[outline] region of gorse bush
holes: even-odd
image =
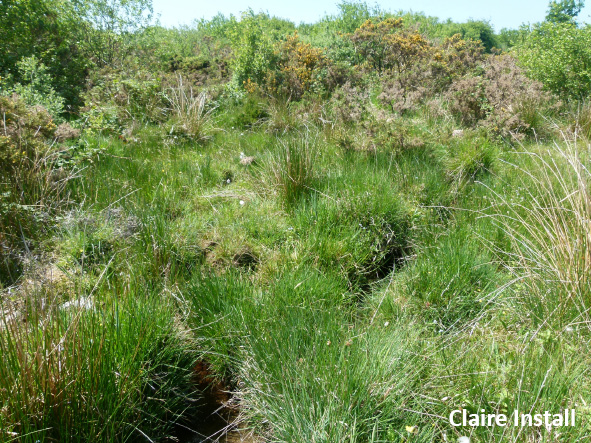
[[[300,42],[298,34],[290,36],[283,42],[277,45],[275,50],[278,54],[278,69],[274,72],[270,72],[266,81],[268,87],[271,91],[275,90],[281,95],[296,100],[302,97],[305,92],[314,90],[321,91],[323,76],[326,76],[326,69],[328,62],[321,49],[315,48],[308,44]]]

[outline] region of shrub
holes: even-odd
[[[82,43],[79,33],[82,24],[80,18],[74,11],[74,2],[67,2],[48,0],[36,0],[34,1],[3,1],[0,5],[0,40],[3,44],[0,56],[0,75],[5,76],[11,74],[14,82],[24,85],[30,83],[20,75],[18,64],[25,60],[35,59],[39,66],[43,65],[47,67],[48,83],[59,97],[64,97],[68,110],[76,111],[81,104],[80,95],[84,87],[89,61],[81,49]]]
[[[577,28],[573,23],[544,23],[536,27],[532,31],[526,38],[524,43],[517,48],[518,59],[528,76],[542,83],[546,89],[565,99],[581,99],[589,96],[591,92],[591,26]]]
[[[369,115],[369,91],[365,88],[356,86],[352,86],[350,82],[346,82],[345,84],[335,90],[331,97],[329,104],[329,114],[333,122],[348,125],[353,125],[362,121]]]
[[[98,72],[97,76],[89,80],[89,89],[84,96],[85,104],[82,110],[82,117],[85,122],[85,127],[88,132],[97,132],[101,131],[116,132],[125,127],[137,122],[145,123],[150,122],[163,122],[166,118],[165,106],[166,102],[162,90],[162,79],[148,72],[139,70],[131,73],[112,71],[106,68]]]
[[[459,34],[447,39],[439,46],[427,41],[418,31],[405,30],[397,32],[390,37],[385,58],[389,63],[389,69],[384,72],[381,77],[381,89],[377,98],[381,103],[395,112],[402,114],[408,111],[413,111],[428,98],[447,89],[450,83],[456,78],[473,70],[482,58],[483,49],[481,44],[474,41],[461,39]]]
[[[270,67],[275,62],[275,58],[270,34],[266,28],[266,22],[270,18],[264,14],[255,15],[252,10],[242,13],[240,22],[236,22],[234,26],[229,30],[229,35],[234,55],[231,65],[233,69],[233,76],[234,86],[240,88],[245,87],[248,89],[253,87],[250,85],[263,85],[265,77]]]
[[[21,59],[17,64],[19,75],[21,79],[21,83],[17,83],[7,89],[4,93],[9,95],[14,93],[22,98],[28,106],[41,106],[47,110],[54,119],[59,120],[64,110],[64,104],[65,100],[57,94],[52,85],[52,80],[47,67],[34,56]],[[0,92],[2,92],[2,83],[0,83]]]
[[[328,62],[321,49],[312,47],[309,43],[302,43],[299,38],[297,32],[292,35],[288,36],[286,40],[275,45],[275,52],[278,58],[276,70],[269,72],[265,81],[267,88],[271,91],[277,91],[281,96],[296,100],[300,99],[304,93],[313,90],[320,91],[322,84],[322,73],[326,68]]]
[[[392,51],[397,41],[395,31],[402,29],[402,19],[389,18],[384,20],[374,22],[374,20],[370,19],[366,20],[350,37],[355,46],[361,62],[365,62],[380,74],[383,71],[394,67],[393,63],[395,59]]]
[[[525,134],[538,128],[532,126],[544,123],[538,114],[545,110],[549,111],[559,104],[553,104],[553,98],[550,94],[543,92],[541,83],[528,79],[517,65],[515,59],[509,55],[493,56],[488,57],[482,75],[467,74],[453,82],[447,94],[450,111],[465,124],[472,126],[480,125],[502,136]]]

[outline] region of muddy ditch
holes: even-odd
[[[177,433],[178,441],[182,443],[204,443],[209,442],[232,443],[257,443],[261,441],[254,436],[251,431],[244,428],[239,419],[240,411],[238,403],[229,384],[219,380],[211,370],[207,362],[199,360],[193,369],[195,389],[201,393],[200,410],[199,416],[194,418],[188,425],[179,426]]]

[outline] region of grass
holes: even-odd
[[[190,369],[195,357],[193,344],[181,336],[175,327],[172,303],[138,287],[122,300],[112,299],[118,294],[101,294],[101,289],[86,296],[75,292],[69,304],[60,300],[59,295],[43,290],[29,295],[26,308],[18,311],[9,311],[3,320],[0,347],[4,360],[1,368],[3,409],[0,418],[3,441],[50,441],[54,440],[85,441],[92,439],[111,441],[154,435],[161,437],[171,433],[175,424],[192,406],[187,399],[200,396],[198,392],[193,392],[190,383]]]
[[[89,135],[81,145],[91,153],[82,160],[83,176],[67,182],[67,192],[78,204],[63,212],[51,237],[45,241],[45,257],[22,276],[21,285],[3,293],[0,329],[0,441],[171,441],[209,418],[203,380],[196,380],[196,367],[208,366],[212,382],[223,385],[240,411],[237,419],[265,442],[441,442],[468,435],[476,442],[573,442],[588,439],[589,429],[589,235],[588,148],[580,142],[558,140],[554,146],[530,142],[510,148],[492,139],[467,136],[460,140],[441,136],[436,117],[406,121],[420,141],[404,148],[345,149],[334,140],[333,129],[308,123],[307,129],[269,130],[269,124],[257,124],[259,104],[251,102],[252,115],[244,121],[240,105],[219,112],[221,127],[206,140],[173,139],[159,127],[140,128],[134,141]],[[556,412],[576,406],[580,426],[548,432],[539,428],[451,428],[447,419],[450,411],[462,407],[472,411],[550,410]],[[60,270],[60,277],[34,282],[49,264]],[[255,157],[251,165],[240,164],[240,153]]]

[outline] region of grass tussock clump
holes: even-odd
[[[318,139],[313,137],[310,133],[306,133],[298,137],[289,138],[285,141],[281,140],[277,143],[278,148],[274,156],[272,156],[268,164],[268,174],[273,185],[277,190],[287,208],[291,208],[307,196],[314,192],[314,187],[317,180],[317,173],[315,169],[315,163],[318,153],[317,147]]]
[[[29,297],[39,297],[41,303],[28,303],[29,308],[4,315],[0,327],[0,348],[4,361],[0,369],[0,435],[3,441],[87,441],[93,439],[104,441],[148,438],[159,442],[174,432],[174,425],[197,400],[200,393],[192,392],[189,369],[195,358],[191,343],[181,336],[174,323],[174,314],[170,303],[163,304],[156,296],[137,293],[137,297],[127,297],[120,302],[107,300],[95,293],[65,302],[39,291]]]
[[[206,92],[202,91],[197,94],[193,89],[192,85],[185,83],[182,76],[178,76],[176,84],[165,90],[164,96],[169,106],[169,112],[172,117],[170,123],[170,135],[180,135],[196,141],[203,141],[211,138],[212,133],[215,129],[215,125],[212,113],[215,108],[211,106],[209,98]]]
[[[341,191],[341,195],[335,199],[324,196],[317,196],[304,205],[294,214],[296,225],[301,232],[306,232],[303,251],[311,262],[325,270],[338,270],[343,277],[347,279],[353,290],[367,289],[369,284],[384,277],[404,265],[406,256],[412,244],[412,209],[397,195],[396,191],[385,178],[373,177],[377,183],[376,189],[382,189],[379,193],[362,192],[358,182],[352,181],[349,186]]]
[[[512,253],[504,255],[507,268],[520,283],[516,287],[516,302],[520,305],[519,312],[528,317],[537,325],[564,328],[572,324],[585,325],[589,321],[588,313],[591,301],[589,278],[591,259],[589,248],[591,237],[589,222],[591,215],[591,197],[589,191],[590,174],[586,164],[589,153],[573,140],[566,139],[562,146],[557,144],[549,148],[528,149],[515,155],[525,158],[520,162],[511,164],[522,178],[513,185],[519,190],[518,199],[501,192],[495,193],[495,204],[491,217],[505,232],[512,243]]]
[[[475,234],[468,229],[456,227],[448,234],[437,239],[433,245],[423,247],[406,273],[399,277],[398,281],[402,290],[400,302],[409,304],[429,322],[435,322],[438,328],[445,328],[462,326],[467,322],[476,320],[492,303],[496,303],[494,295],[495,289],[502,285],[503,276],[498,272],[490,256],[473,241]]]
[[[457,185],[461,184],[468,180],[474,180],[481,177],[492,170],[497,161],[499,154],[499,149],[495,144],[483,137],[464,137],[456,139],[452,139],[447,147],[442,152],[442,157],[448,179]]]

